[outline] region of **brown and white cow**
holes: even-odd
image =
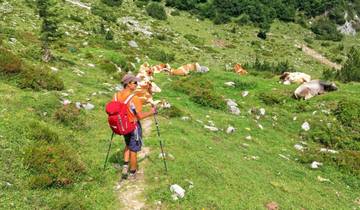
[[[238,64],[238,63],[234,65],[234,71],[240,75],[244,75],[248,73],[241,65],[242,64]]]
[[[145,63],[140,66],[139,72],[137,75],[141,80],[138,85],[137,89],[135,90],[135,94],[140,98],[143,104],[154,104],[153,98],[153,94],[161,92],[161,89],[153,82],[154,78],[153,79],[154,72],[154,68],[149,65],[148,63]]]
[[[310,82],[306,82],[299,86],[294,92],[294,94],[295,98],[300,99],[304,99],[306,100],[318,95],[325,93],[325,92],[334,91],[338,89],[335,83],[330,83],[318,80],[311,80]]]
[[[292,83],[301,84],[305,82],[310,82],[311,80],[311,76],[307,74],[300,72],[284,72],[280,77],[280,82],[286,85],[290,85]]]
[[[169,72],[170,72],[171,68],[169,64],[168,63],[166,64],[161,63],[163,64],[159,64],[151,67],[154,73]]]
[[[187,64],[180,67],[176,69],[171,69],[170,74],[180,76],[184,76],[188,74],[192,71],[200,72],[201,70],[201,66],[197,63],[190,63],[192,64]]]

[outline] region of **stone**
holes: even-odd
[[[87,66],[94,68],[95,66],[96,65],[90,63],[86,65],[89,65]]]
[[[231,81],[229,82],[228,82],[223,83],[227,86],[231,87],[235,87],[235,83]]]
[[[322,163],[315,161],[313,161],[310,166],[312,169],[316,169],[320,167],[318,166],[324,165]]]
[[[229,126],[226,131],[227,134],[233,133],[235,130],[235,128],[231,126]]]
[[[320,151],[320,152],[329,153],[335,154],[340,153],[338,151],[330,149],[325,148],[321,148]]]
[[[246,97],[249,93],[249,91],[243,91],[242,93],[242,97]]]
[[[330,179],[324,178],[320,176],[317,176],[317,180],[321,182],[331,182]]]
[[[310,129],[310,127],[309,123],[305,121],[302,125],[301,128],[305,131],[311,130]]]
[[[252,137],[249,135],[244,138],[247,140],[252,140]]]
[[[241,112],[239,108],[235,106],[231,106],[229,107],[230,113],[231,113],[235,115],[240,115]]]
[[[85,110],[91,110],[96,107],[94,105],[90,103],[86,103],[85,105],[82,105]]]
[[[264,108],[260,108],[259,110],[261,115],[263,115],[264,117],[265,113],[266,113]]]
[[[55,67],[50,67],[50,69],[54,72],[58,72],[59,69]]]
[[[190,118],[188,116],[184,116],[180,118],[184,121],[188,121]]]
[[[172,195],[174,195],[178,198],[183,198],[185,196],[185,192],[186,192],[182,187],[177,184],[174,184],[170,186],[170,191],[175,194]]]
[[[66,99],[61,102],[64,106],[70,104],[72,102],[70,100]]]
[[[129,46],[134,48],[138,48],[138,44],[133,40],[132,40],[128,42]]]
[[[211,126],[204,125],[204,129],[205,128],[209,130],[214,132],[219,131],[219,129],[215,127]]]
[[[304,147],[303,146],[299,144],[295,144],[294,147],[296,150],[300,151],[304,151]]]

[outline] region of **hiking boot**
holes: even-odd
[[[128,177],[128,165],[124,165],[122,171],[122,179],[127,179]]]
[[[128,181],[129,180],[133,181],[136,180],[136,174],[138,173],[134,172],[136,173],[129,173],[128,177]]]

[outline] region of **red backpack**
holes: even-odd
[[[119,135],[125,135],[130,133],[134,130],[136,126],[136,122],[130,122],[129,119],[128,112],[128,108],[127,104],[131,99],[134,95],[134,94],[129,95],[125,101],[121,102],[117,101],[117,96],[115,93],[115,100],[110,102],[106,105],[106,111],[108,115],[108,122],[113,132]]]

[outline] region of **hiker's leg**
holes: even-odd
[[[125,146],[124,153],[123,152],[124,162],[127,163],[129,162],[130,153],[130,151],[128,147],[128,146]]]
[[[137,169],[137,152],[130,151],[130,171],[135,172]]]

